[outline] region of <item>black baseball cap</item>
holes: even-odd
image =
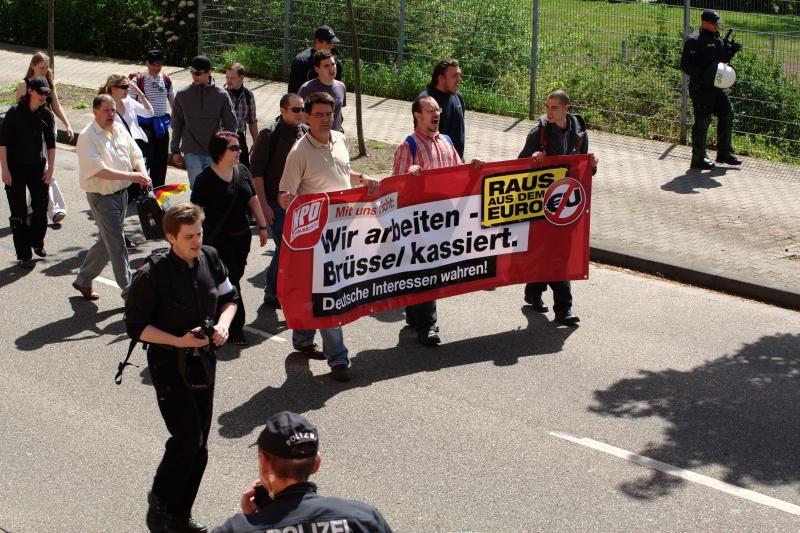
[[[336,36],[333,31],[329,26],[319,26],[316,30],[313,37],[317,40],[323,41],[330,42],[334,44],[341,42]]]
[[[164,64],[164,53],[160,50],[149,50],[146,55],[146,61],[152,64]]]
[[[288,459],[301,459],[314,457],[318,450],[319,441],[317,428],[301,415],[287,411],[282,411],[271,416],[267,422],[265,428],[259,436],[257,442],[259,449],[269,454]]]
[[[713,10],[707,9],[702,12],[701,19],[703,21],[705,21],[718,24],[722,22],[722,21],[718,13]]]
[[[194,72],[197,71],[202,71],[204,72],[212,70],[212,64],[209,58],[203,55],[200,55],[193,58],[190,64],[190,70]]]
[[[27,88],[31,89],[35,91],[41,95],[47,95],[51,94],[51,90],[48,82],[46,78],[42,77],[37,77],[30,79],[27,83]]]

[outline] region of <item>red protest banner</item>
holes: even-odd
[[[296,330],[337,326],[376,312],[498,286],[528,282],[582,279],[588,278],[591,180],[592,170],[587,155],[549,157],[535,165],[529,158],[490,163],[478,168],[468,165],[425,171],[421,176],[405,175],[384,179],[377,195],[368,195],[365,188],[298,196],[287,209],[279,266],[279,295],[288,327]]]

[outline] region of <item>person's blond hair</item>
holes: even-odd
[[[111,94],[111,89],[119,84],[121,80],[126,80],[129,78],[123,74],[111,74],[107,79],[105,84],[98,89],[98,94]]]

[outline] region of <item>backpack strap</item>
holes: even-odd
[[[127,353],[125,359],[118,364],[118,369],[116,374],[113,379],[118,386],[122,383],[122,376],[124,369],[128,366],[132,366],[138,368],[140,367],[129,362],[130,357],[139,339],[131,339]],[[147,345],[146,343],[143,343],[143,349],[146,349]]]
[[[171,88],[172,88],[172,81],[169,76],[165,73],[162,73],[163,79],[164,77],[165,87],[168,93]]]
[[[573,125],[577,138],[577,142],[576,147],[579,153],[581,152],[583,145],[585,141],[585,135],[580,135],[586,131],[586,123],[584,119],[581,115],[573,115],[574,120]]]
[[[408,135],[405,140],[408,145],[409,145],[409,149],[412,157],[412,163],[413,163],[416,157],[417,147],[416,141],[414,140],[412,135]]]
[[[451,145],[453,145],[453,142],[449,135],[445,134],[439,134]]]
[[[545,134],[546,124],[543,119],[540,118],[539,123],[539,151],[546,151],[546,149],[548,142]]]

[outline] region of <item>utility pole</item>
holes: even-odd
[[[367,156],[367,152],[363,134],[361,94],[361,84],[360,53],[358,43],[358,38],[352,4],[352,0],[347,0],[347,8],[349,21],[352,33],[352,43],[355,77],[356,113],[358,146],[359,150],[359,157]]]

